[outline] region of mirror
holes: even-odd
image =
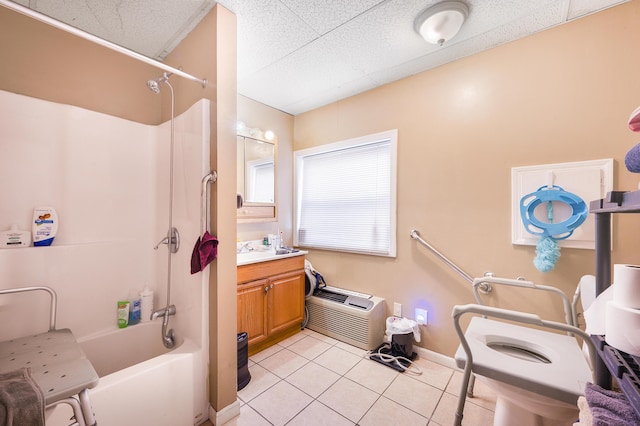
[[[276,174],[275,153],[275,142],[242,135],[237,135],[237,157],[238,161],[237,168],[237,192],[242,195],[244,202],[243,207],[238,210],[238,221],[264,221],[275,220],[275,178]]]

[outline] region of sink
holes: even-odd
[[[288,247],[283,247],[276,249],[276,250],[275,254],[279,256],[282,255],[287,254],[296,253],[301,250]]]
[[[256,263],[279,259],[289,257],[304,255],[309,252],[306,251],[294,249],[292,250],[287,250],[286,253],[277,254],[275,250],[258,251],[258,250],[242,253],[237,254],[237,266]]]

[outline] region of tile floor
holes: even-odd
[[[252,378],[249,384],[237,394],[241,405],[240,415],[226,424],[233,426],[299,426],[398,425],[447,426],[453,424],[454,416],[462,373],[425,359],[416,360],[415,365],[423,371],[421,375],[402,373],[365,358],[365,351],[310,330],[304,331],[249,358],[249,368]],[[468,399],[465,408],[465,424],[479,426],[492,424],[496,397],[477,380],[474,399]]]

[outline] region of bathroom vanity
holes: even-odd
[[[248,333],[249,355],[252,355],[300,331],[300,327],[304,317],[304,297],[305,283],[304,262],[306,251],[282,255],[254,253],[239,254],[237,272],[237,331]]]

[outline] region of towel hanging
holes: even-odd
[[[191,262],[191,275],[201,271],[212,261],[217,257],[217,250],[218,242],[217,237],[210,234],[207,226],[209,218],[208,208],[209,204],[209,183],[214,183],[217,179],[217,172],[213,171],[202,178],[202,190],[201,195],[202,199],[201,226],[201,237],[199,236],[196,242],[192,253]]]

